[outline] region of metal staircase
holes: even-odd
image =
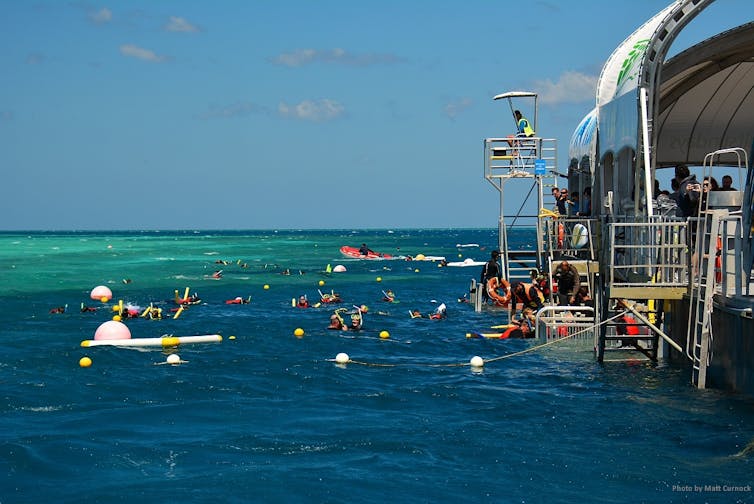
[[[670,338],[661,330],[660,308],[665,299],[680,299],[688,292],[687,267],[689,256],[686,243],[687,222],[659,216],[639,218],[627,217],[616,217],[607,226],[607,248],[609,252],[602,289],[605,295],[601,310],[603,320],[610,320],[601,329],[601,334],[596,348],[598,361],[603,362],[606,353],[617,353],[619,358],[613,360],[635,359],[637,353],[652,361],[658,360],[659,336],[668,342]],[[629,322],[622,318],[612,319],[622,313],[634,319]],[[677,350],[684,351],[674,344],[669,343]]]
[[[602,339],[602,344],[599,351],[600,361],[605,361],[604,355],[611,352],[632,354],[639,353],[652,362],[657,362],[659,336],[651,330],[646,322],[627,309],[627,300],[615,300],[615,304],[608,309],[604,319],[611,321],[605,324],[605,334]],[[631,307],[645,319],[649,314],[648,307],[644,304],[636,304]],[[614,318],[621,313],[630,318]],[[624,358],[612,360],[627,360]],[[630,360],[635,359],[631,356]]]

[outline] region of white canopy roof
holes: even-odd
[[[512,92],[507,92],[499,94],[494,96],[493,100],[508,98],[523,98],[527,97],[536,98],[537,94],[532,92],[518,91],[510,91]]]
[[[656,135],[655,166],[673,166],[680,163],[702,166],[705,154],[721,148],[741,147],[750,153],[754,143],[754,21],[708,39],[678,54],[663,65],[658,108],[654,131]],[[735,163],[733,157],[720,160],[720,164]]]

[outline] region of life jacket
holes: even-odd
[[[506,330],[500,335],[500,339],[519,338],[525,338],[524,333],[520,327],[514,325]]]
[[[516,296],[525,306],[533,308],[538,309],[544,304],[544,296],[542,292],[536,286],[531,284],[521,283],[524,288],[523,297],[517,294]]]
[[[621,319],[626,325],[621,327],[620,325],[617,329],[619,334],[632,335],[640,335],[640,330],[636,319],[625,314]]]
[[[534,136],[534,131],[531,127],[528,120],[524,117],[521,117],[518,122],[518,128],[519,132],[524,134],[527,138],[528,137]]]

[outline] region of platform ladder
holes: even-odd
[[[721,236],[723,220],[728,214],[728,210],[708,210],[701,213],[702,218],[698,224],[704,228],[698,233],[694,249],[695,273],[690,286],[690,303],[686,350],[687,355],[692,363],[692,383],[700,389],[706,388],[706,372],[711,356],[711,344],[713,336],[711,329],[711,318],[716,281],[716,271],[715,264],[718,251],[718,240]]]
[[[524,232],[523,225],[518,226],[515,219],[509,224],[504,224],[501,229],[501,258],[503,266],[503,274],[507,278],[511,285],[516,282],[529,282],[531,279],[529,272],[533,269],[539,270],[542,266],[541,261],[542,242],[541,233],[538,233],[538,239],[539,243],[536,249],[510,249],[508,238],[508,233],[520,231]]]

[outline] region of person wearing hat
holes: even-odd
[[[501,278],[500,267],[498,262],[500,254],[498,250],[493,250],[491,253],[491,258],[484,266],[481,272],[480,279],[483,289],[483,301],[487,302],[490,299],[486,289],[487,282],[492,278]]]

